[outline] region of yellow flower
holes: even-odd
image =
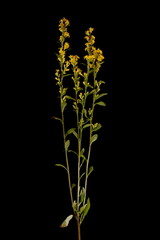
[[[64,46],[64,50],[68,49],[69,47],[69,43],[67,42],[65,42]]]
[[[71,63],[74,68],[78,63],[79,56],[75,55],[71,55],[69,56],[70,60],[70,64]]]
[[[65,56],[65,52],[61,47],[59,50],[59,53],[61,56]]]
[[[59,85],[60,81],[60,70],[58,69],[56,69],[55,74],[55,80],[57,80],[57,84]]]
[[[94,47],[93,51],[93,55],[94,53],[95,58],[98,62],[102,62],[102,61],[104,58],[102,50],[98,49],[100,48],[96,49]]]
[[[90,27],[85,33],[86,35],[90,35],[94,30],[95,29]]]
[[[104,56],[103,55],[99,55],[97,58],[97,59],[100,63],[104,58]]]
[[[59,38],[59,41],[62,42],[64,41],[64,36],[62,34]]]
[[[59,50],[59,55],[58,60],[63,63],[65,62],[65,52],[61,47]]]
[[[88,61],[94,61],[95,60],[95,56],[93,55],[87,55],[83,57],[85,58],[83,59],[86,59]]]
[[[66,30],[63,34],[63,35],[66,39],[68,37],[69,39],[70,35]]]
[[[64,65],[64,74],[68,71],[70,71],[69,66],[70,66],[70,62],[68,61],[66,61]]]
[[[59,77],[60,76],[60,72],[59,74],[60,70],[58,69],[56,69],[55,76]]]
[[[63,32],[67,29],[66,28],[69,24],[69,20],[68,20],[65,18],[64,18],[60,20],[59,25],[59,29],[62,33]]]
[[[94,30],[94,28],[90,27],[89,30],[89,31],[91,34]]]
[[[91,55],[91,51],[93,46],[95,42],[95,37],[96,36],[92,35],[92,33],[94,29],[92,28],[88,28],[90,29],[85,32],[86,36],[84,38],[88,41],[84,44],[86,45],[85,52],[86,50],[89,54],[90,55]]]

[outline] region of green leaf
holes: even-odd
[[[67,74],[63,75],[63,77],[72,76],[74,75],[72,74]]]
[[[90,208],[90,199],[88,198],[86,206],[84,209],[84,211],[82,212],[80,224],[81,224],[85,217],[87,215]]]
[[[99,83],[102,84],[102,83],[105,84],[105,81],[100,80]]]
[[[67,168],[63,165],[61,164],[55,164],[55,166],[58,166],[63,168],[68,172]]]
[[[83,205],[80,209],[80,213],[79,211],[80,215],[84,210],[86,208],[87,204]]]
[[[70,221],[73,217],[73,215],[69,215],[63,222],[60,226],[62,228],[67,227]]]
[[[102,101],[95,103],[95,105],[106,106],[106,105],[107,104]]]
[[[87,177],[91,174],[94,169],[92,165],[89,169],[89,171]]]
[[[85,124],[83,127],[84,130],[86,128],[92,125],[90,124]]]
[[[74,136],[78,139],[78,135],[76,131],[73,131]]]
[[[83,186],[80,192],[80,203],[82,203],[84,199],[85,195],[85,188]]]
[[[77,204],[75,200],[74,199],[72,206],[73,209],[76,213],[77,209]]]
[[[76,128],[72,128],[70,129],[66,132],[66,136],[74,132]]]
[[[72,152],[73,153],[77,156],[78,156],[77,152],[76,152],[72,150],[68,150],[68,152]]]
[[[85,109],[83,109],[84,116],[87,118],[87,110]]]
[[[57,57],[58,59],[60,55],[56,53],[55,54]]]
[[[85,175],[85,171],[80,177],[80,179]]]
[[[98,136],[98,134],[96,134],[92,136],[91,139],[91,144],[97,140]]]
[[[81,150],[80,155],[83,155],[84,151],[85,153],[85,148],[81,148],[83,149]]]
[[[64,110],[67,105],[68,104],[64,101],[63,100],[61,104],[62,110],[63,113],[64,111]]]
[[[108,95],[108,93],[103,93],[101,94],[97,96],[96,95],[96,100],[106,95]]]
[[[81,155],[80,155],[82,159],[80,167],[82,167],[83,163],[88,160],[86,158],[82,153]]]
[[[65,98],[68,99],[75,101],[76,101],[76,99],[70,96],[66,95]]]
[[[90,91],[88,95],[94,94],[93,93],[97,90],[93,89],[91,92]]]
[[[62,119],[61,119],[57,117],[52,116],[51,119],[53,119],[58,120],[62,122]]]
[[[68,88],[62,88],[62,92],[61,95],[63,98],[64,94],[65,96]]]
[[[98,126],[92,129],[93,133],[95,131],[97,131],[103,126],[100,124],[98,124]]]
[[[77,186],[76,185],[74,182],[71,187],[72,189]]]
[[[65,148],[67,152],[70,144],[70,140],[67,140],[65,143]]]

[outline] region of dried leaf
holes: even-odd
[[[73,217],[73,215],[69,215],[63,222],[60,226],[62,228],[67,227],[70,221]]]

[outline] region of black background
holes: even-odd
[[[152,170],[148,170],[149,164],[144,155],[150,155],[150,149],[143,144],[146,133],[146,127],[143,115],[147,105],[144,96],[146,82],[144,78],[144,73],[146,53],[146,41],[149,23],[148,18],[144,13],[144,9],[138,5],[134,6],[103,4],[89,6],[81,3],[74,3],[73,6],[63,3],[52,7],[48,6],[24,7],[10,19],[6,29],[8,36],[6,40],[8,52],[5,59],[11,66],[6,70],[5,95],[5,124],[6,124],[4,140],[7,144],[5,151],[6,169],[3,181],[7,186],[5,190],[7,194],[6,203],[8,212],[5,216],[8,227],[12,233],[20,239],[28,237],[51,239],[76,239],[76,225],[73,220],[67,229],[60,229],[59,226],[66,216],[71,213],[67,180],[64,170],[54,167],[55,163],[63,161],[64,157],[61,127],[57,121],[51,120],[51,116],[59,114],[58,90],[54,78],[54,72],[58,65],[55,54],[58,48],[58,22],[63,16],[71,21],[70,32],[73,45],[73,54],[83,54],[83,43],[84,31],[89,27],[95,28],[96,46],[104,50],[105,62],[101,71],[101,77],[106,83],[103,90],[109,92],[106,100],[107,106],[97,111],[97,117],[103,125],[93,151],[92,159],[95,170],[90,179],[89,191],[91,200],[91,208],[82,228],[82,239],[113,239],[120,237],[127,239],[145,234],[149,235],[151,227],[149,219],[150,210],[146,210],[149,197],[148,192]]]

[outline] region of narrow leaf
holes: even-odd
[[[72,76],[74,75],[72,74],[67,74],[63,75],[63,77]]]
[[[66,133],[66,136],[74,132],[75,130],[75,128],[73,128],[69,129]]]
[[[70,96],[66,95],[65,98],[68,99],[75,101],[76,101],[76,99]]]
[[[74,151],[72,150],[68,150],[68,152],[72,152],[73,153],[77,156],[79,155]]]
[[[107,104],[102,101],[95,103],[95,105],[106,106],[106,105]]]
[[[64,110],[67,105],[67,104],[64,100],[62,103],[62,112],[64,112]]]
[[[83,149],[81,150],[80,155],[83,155],[84,151],[85,153],[85,148],[81,148]]]
[[[85,207],[83,212],[81,216],[81,222],[79,223],[83,223],[82,222],[87,214],[88,214],[88,212],[90,208],[90,199],[88,198],[86,207]]]
[[[87,110],[85,109],[83,111],[84,113],[84,115],[87,119]]]
[[[83,205],[80,209],[80,214],[83,212],[87,205],[86,203],[85,205]]]
[[[83,186],[80,192],[80,203],[82,203],[84,199],[85,195],[85,188]]]
[[[51,119],[53,119],[58,120],[62,122],[62,119],[61,119],[57,117],[52,116]]]
[[[67,227],[70,221],[73,217],[73,215],[69,215],[63,222],[60,226],[62,228]]]
[[[55,166],[58,166],[63,168],[67,171],[68,171],[66,167],[64,165],[60,164],[55,164]]]
[[[71,187],[72,189],[77,186],[76,185],[74,182]]]
[[[82,167],[83,163],[88,160],[86,158],[84,155],[82,155],[80,156],[84,159],[82,159],[80,167]]]
[[[105,84],[105,81],[100,80],[99,83],[102,84],[102,83]]]
[[[78,135],[76,131],[73,131],[74,136],[78,139]]]
[[[96,95],[96,100],[106,95],[108,95],[108,93],[103,93],[101,94],[97,96]]]
[[[70,140],[67,140],[65,143],[65,148],[67,152],[70,144]]]
[[[77,209],[77,204],[75,200],[74,199],[72,206],[73,209],[76,213]]]
[[[87,177],[91,174],[94,169],[92,165],[89,169],[89,171]]]
[[[84,130],[86,128],[92,125],[90,124],[85,124],[83,127]]]
[[[98,136],[98,134],[96,134],[92,136],[91,139],[91,144],[97,140]]]
[[[80,179],[85,175],[85,171],[80,177]],[[88,173],[88,175],[89,175],[89,174]]]
[[[100,124],[98,124],[98,126],[92,129],[93,133],[95,131],[97,131],[103,126]]]
[[[89,95],[93,94],[96,90],[95,89],[90,92],[89,92],[88,96]]]

